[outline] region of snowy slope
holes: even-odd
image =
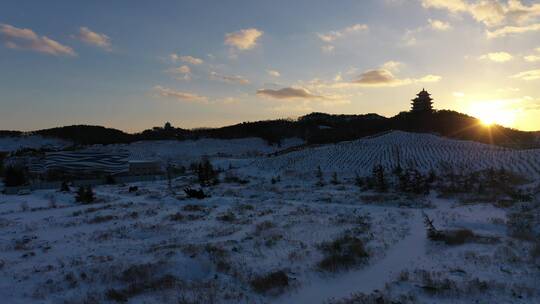
[[[375,164],[381,164],[387,168],[394,168],[398,162],[398,153],[402,168],[411,165],[421,170],[435,169],[443,162],[447,162],[458,168],[475,170],[489,168],[503,168],[535,178],[540,177],[540,150],[513,150],[496,146],[467,141],[454,140],[429,134],[410,133],[401,131],[394,131],[377,137],[367,138],[314,148],[306,149],[260,160],[254,165],[260,170],[278,172],[284,170],[289,170],[301,172],[314,171],[319,165],[323,171],[366,174],[370,172]]]
[[[246,156],[257,156],[294,146],[303,144],[302,140],[297,138],[285,139],[280,147],[268,145],[265,141],[259,138],[249,138],[225,140],[208,138],[208,139],[177,141],[170,140],[160,141],[145,141],[137,142],[127,145],[117,145],[116,147],[127,149],[130,153],[130,159],[152,159],[178,161],[185,161],[198,160],[202,155],[211,156],[245,157]]]
[[[0,151],[6,152],[15,151],[25,148],[32,148],[36,149],[43,148],[62,148],[71,144],[67,141],[62,140],[54,138],[47,138],[37,135],[31,135],[33,136],[13,137],[0,137]]]

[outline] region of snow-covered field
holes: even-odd
[[[451,164],[457,168],[476,170],[484,169],[492,167],[496,169],[503,168],[535,178],[540,177],[540,150],[513,150],[496,146],[467,141],[452,140],[428,134],[422,134],[394,131],[377,137],[362,139],[314,148],[301,150],[271,158],[259,159],[257,167],[266,172],[270,171],[277,172],[288,170],[299,172],[313,172],[319,165],[323,171],[334,171],[349,174],[353,173],[366,174],[370,173],[375,164],[381,164],[389,169],[395,167],[399,161],[402,167],[413,166],[424,171],[435,169],[443,162]]]
[[[308,149],[270,157],[247,153],[258,143],[231,144],[221,152],[211,140],[206,148],[199,142],[197,147],[168,149],[168,143],[145,148],[141,143],[130,147],[147,157],[184,157],[195,159],[204,154],[218,157],[220,161],[243,155],[246,161],[236,163],[237,167],[221,173],[222,183],[204,188],[212,196],[201,200],[187,198],[183,191],[186,186],[198,188],[195,175],[188,173],[173,180],[171,189],[165,181],[94,187],[98,201],[88,205],[76,203],[73,194],[43,189],[21,196],[0,195],[0,303],[400,303],[540,303],[540,242],[510,232],[520,220],[540,218],[540,204],[536,197],[532,201],[501,208],[490,202],[465,204],[454,198],[442,198],[434,191],[427,196],[419,196],[361,191],[344,171],[369,171],[375,163],[392,162],[391,147],[399,146],[402,161],[413,157],[421,164],[435,164],[438,158],[475,167],[490,155],[493,164],[505,164],[536,179],[535,169],[525,169],[534,162],[535,151],[516,152],[479,144],[442,139],[432,136],[396,132],[378,138]],[[425,212],[439,229],[469,229],[482,239],[453,246],[427,240],[423,216]],[[339,182],[318,186],[313,170],[320,165],[327,181],[338,171]],[[138,191],[128,192],[129,186],[138,186]],[[226,177],[245,179],[246,183]],[[519,164],[504,163],[511,159]],[[276,151],[269,147],[264,153]]]

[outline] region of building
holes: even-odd
[[[143,175],[154,175],[162,173],[161,166],[160,162],[156,161],[146,160],[130,160],[129,163],[129,174],[132,175],[138,176]]]
[[[66,151],[46,153],[44,160],[43,170],[49,172],[49,171],[64,172],[74,174],[116,174],[126,172],[128,171],[128,159],[129,153],[126,151],[104,151],[87,149],[89,150]]]
[[[423,90],[418,93],[416,98],[412,99],[412,105],[411,112],[416,113],[433,113],[432,100],[434,100],[430,97],[431,93],[430,95],[425,89],[421,89]]]

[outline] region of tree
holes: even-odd
[[[316,173],[316,177],[318,180],[316,184],[316,186],[321,187],[325,185],[324,176],[320,166],[318,166],[317,169]]]
[[[13,166],[9,166],[5,169],[4,176],[4,182],[5,186],[9,187],[13,187],[22,186],[26,184],[27,184],[27,177],[23,168],[21,167]]]
[[[334,185],[338,185],[340,183],[338,179],[337,173],[335,171],[332,176],[331,184],[332,183]]]
[[[63,192],[70,192],[70,189],[68,183],[65,181],[64,180],[61,184],[60,191]]]
[[[388,187],[387,182],[385,177],[384,168],[381,164],[373,166],[372,175],[375,187],[378,192],[386,192]]]
[[[206,158],[202,160],[202,162],[198,164],[197,168],[197,172],[198,180],[201,185],[202,186],[215,185],[219,183],[218,174],[214,169],[210,161]]]

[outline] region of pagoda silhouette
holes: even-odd
[[[414,113],[432,113],[433,111],[432,100],[434,100],[430,97],[431,93],[430,95],[424,88],[417,95],[417,97],[413,99],[411,105],[412,105],[411,112]]]

